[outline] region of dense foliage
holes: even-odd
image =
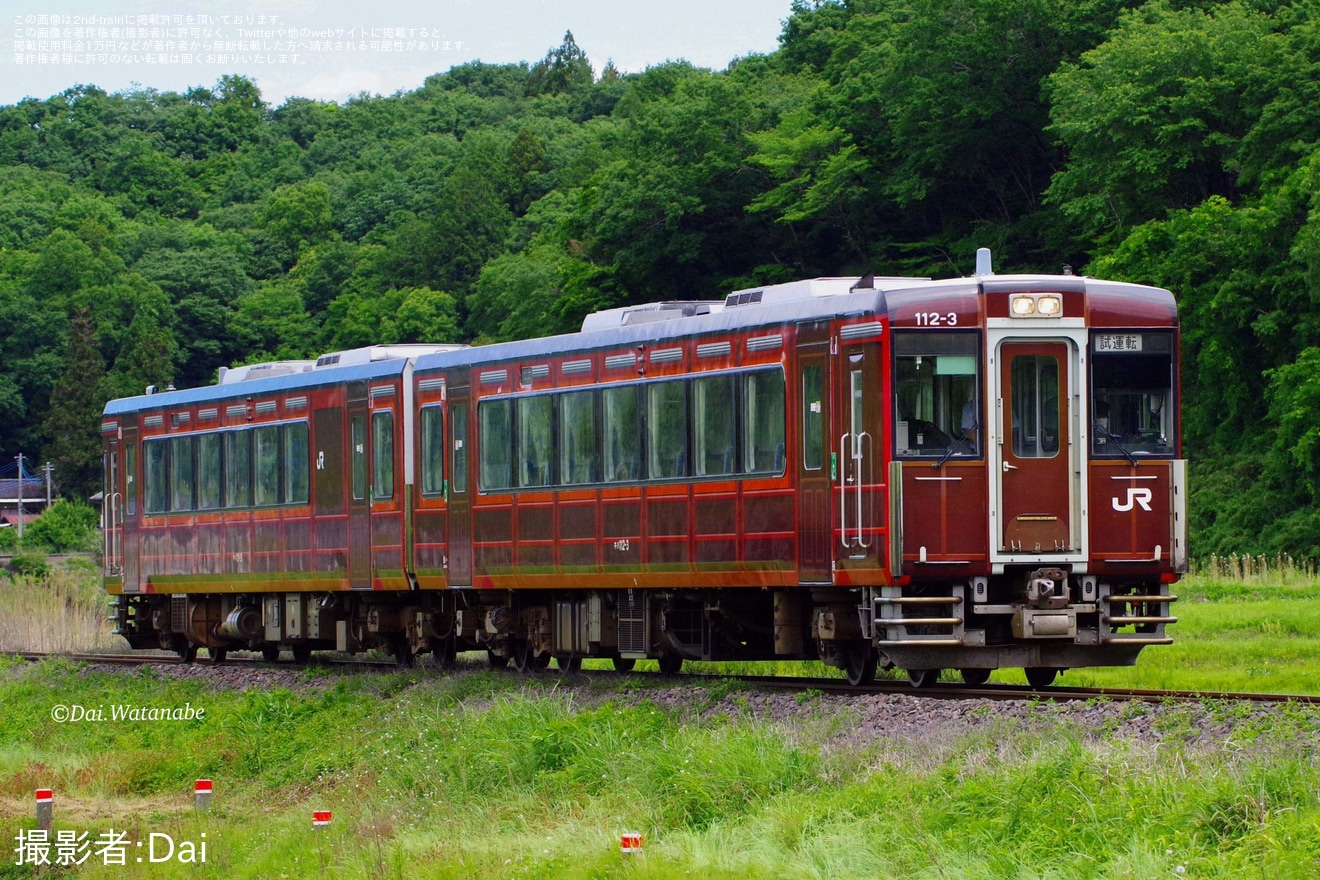
[[[570,33],[537,64],[456,66],[411,92],[331,104],[296,98],[268,107],[254,82],[233,75],[181,94],[142,90],[110,95],[90,85],[0,109],[0,448],[51,457],[67,489],[95,491],[95,414],[102,400],[153,385],[209,383],[220,365],[391,341],[489,341],[573,330],[588,311],[630,302],[716,296],[741,285],[832,273],[966,275],[978,245],[994,248],[998,271],[1057,270],[1066,263],[1092,274],[1167,286],[1179,296],[1185,327],[1185,439],[1193,467],[1193,552],[1288,552],[1313,557],[1320,546],[1320,299],[1320,79],[1320,0],[963,0],[896,5],[882,0],[797,0],[775,54],[740,59],[718,73],[674,61],[631,76],[607,67],[598,79]]]

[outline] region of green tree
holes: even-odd
[[[54,463],[62,490],[77,497],[88,497],[96,491],[100,483],[101,446],[100,441],[100,417],[105,401],[101,395],[105,364],[97,343],[95,328],[89,308],[75,308],[70,316],[64,361],[65,371],[54,386],[44,428],[51,439],[44,456]]]
[[[531,68],[525,87],[527,96],[568,93],[582,90],[590,87],[595,79],[591,64],[586,54],[576,43],[570,30],[559,46],[550,50],[545,57]]]

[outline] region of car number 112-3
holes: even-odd
[[[945,314],[933,312],[917,312],[915,315],[915,322],[917,326],[955,326],[958,322],[958,317],[957,313],[952,312]]]

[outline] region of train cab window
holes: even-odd
[[[559,396],[560,412],[559,418],[560,482],[564,485],[579,485],[595,482],[598,453],[596,426],[596,397],[593,391],[567,392]]]
[[[367,493],[366,455],[366,431],[365,418],[361,416],[354,416],[350,422],[351,444],[350,454],[351,466],[350,480],[351,488],[351,496],[354,501],[365,501]]]
[[[278,425],[264,425],[253,430],[254,440],[254,502],[259,506],[279,504],[281,499],[280,430]]]
[[[245,507],[252,505],[252,481],[251,450],[252,432],[247,430],[229,432],[224,435],[225,455],[225,496],[228,508]]]
[[[453,488],[455,493],[465,493],[467,489],[468,477],[468,457],[467,446],[468,424],[468,414],[466,405],[456,405],[451,410]]]
[[[195,501],[194,496],[194,436],[181,436],[170,439],[170,462],[169,466],[170,486],[170,511],[188,511],[193,509]]]
[[[634,385],[603,389],[602,402],[604,457],[605,469],[602,477],[608,482],[631,481],[639,478],[640,447],[638,387]]]
[[[481,490],[509,489],[512,485],[511,457],[513,452],[512,405],[510,400],[485,400],[478,403],[479,479]]]
[[[423,406],[420,411],[420,422],[421,486],[423,495],[432,496],[444,494],[444,443],[442,411],[440,405]]]
[[[394,496],[394,424],[393,411],[389,409],[372,412],[371,479],[372,501],[391,500]]]
[[[736,472],[735,392],[734,377],[729,375],[698,378],[693,383],[694,476],[707,476],[731,474]]]
[[[310,465],[309,431],[307,422],[296,422],[284,425],[284,454],[285,468],[284,499],[287,504],[305,504],[309,501]]]
[[[223,503],[222,488],[223,482],[221,446],[222,439],[220,434],[211,433],[197,435],[197,510],[213,510],[221,508]]]
[[[144,498],[145,512],[149,514],[166,512],[168,506],[169,496],[168,492],[167,449],[166,440],[154,440],[143,443],[145,493]]]
[[[647,476],[651,479],[662,479],[687,476],[689,472],[687,457],[687,382],[680,380],[655,383],[647,386],[647,437],[648,463]]]
[[[901,458],[975,458],[982,454],[986,422],[985,405],[980,392],[978,337],[976,333],[894,332],[895,454]]]
[[[534,487],[548,486],[553,482],[552,467],[553,458],[552,441],[552,423],[553,399],[548,395],[542,395],[520,398],[517,402],[517,417],[519,486]]]
[[[1091,347],[1091,455],[1102,458],[1173,455],[1176,429],[1173,419],[1173,334],[1158,332],[1134,333],[1093,333]]]
[[[751,473],[782,474],[785,466],[786,419],[785,380],[781,370],[758,371],[745,376],[744,403],[744,449],[745,471]]]

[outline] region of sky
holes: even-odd
[[[44,99],[79,84],[93,84],[109,92],[140,88],[181,92],[192,86],[212,86],[223,74],[240,74],[254,79],[271,107],[293,96],[341,102],[360,93],[387,95],[420,87],[427,76],[473,60],[494,63],[541,60],[570,30],[598,72],[609,59],[621,72],[636,72],[665,61],[682,59],[704,68],[723,69],[736,57],[774,52],[792,0],[361,0],[0,0],[4,42],[0,62],[0,104],[13,104],[27,97]]]

